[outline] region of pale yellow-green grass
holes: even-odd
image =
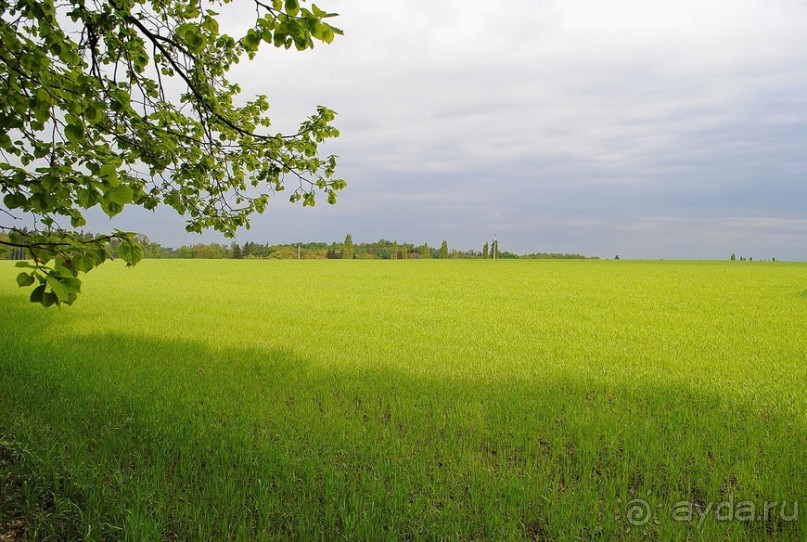
[[[0,475],[7,498],[0,498],[0,528],[12,524],[29,539],[144,540],[804,540],[807,535],[807,265],[757,262],[503,261],[146,261],[131,269],[108,263],[86,277],[79,302],[61,310],[30,305],[15,284],[13,263],[0,261]],[[682,502],[691,506],[691,521],[683,521]],[[763,514],[764,503],[778,503]]]

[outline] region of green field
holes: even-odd
[[[27,303],[26,292],[16,288],[12,261],[0,266],[0,531],[32,540],[67,539],[150,541],[175,540],[806,540],[807,524],[807,264],[735,262],[527,261],[195,261],[145,260],[132,270],[108,263],[86,277],[81,297],[72,308],[47,309]]]

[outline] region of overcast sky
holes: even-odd
[[[477,249],[496,234],[502,249],[518,252],[576,252],[610,258],[728,258],[729,254],[807,261],[807,15],[804,0],[556,0],[443,1],[426,3],[397,0],[320,0],[320,7],[341,14],[331,21],[346,32],[332,44],[302,53],[266,48],[253,62],[239,65],[232,75],[248,94],[268,94],[277,127],[291,130],[320,103],[336,110],[341,137],[325,149],[340,156],[340,174],[349,184],[334,208],[322,201],[313,209],[287,205],[281,196],[238,237],[239,242],[341,241],[349,231],[357,242],[385,239]],[[129,212],[111,226],[138,230],[168,247],[222,239],[219,235],[192,236],[184,232],[182,219],[168,212],[152,213]],[[253,16],[252,2],[235,0],[242,12],[229,12],[224,29],[235,29]],[[107,220],[96,220],[98,230],[110,228]]]

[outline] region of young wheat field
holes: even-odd
[[[212,541],[217,540],[581,540],[744,541],[807,540],[807,264],[738,262],[524,261],[456,260],[396,261],[145,260],[132,270],[110,262],[85,277],[82,295],[73,307],[44,309],[27,301],[27,291],[16,288],[14,262],[0,262],[0,533],[26,540]]]

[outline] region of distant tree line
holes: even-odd
[[[749,257],[747,258],[743,256],[738,257],[734,254],[732,254],[730,258],[731,261],[739,260],[740,261],[754,261],[754,257]],[[769,261],[775,262],[778,260],[774,257]],[[767,261],[763,259],[764,260],[757,260],[760,261]]]
[[[276,244],[251,242],[223,244],[219,243],[197,244],[175,248],[164,247],[142,235],[137,237],[144,250],[144,258],[156,259],[302,259],[381,259],[385,260],[416,259],[583,259],[588,257],[577,254],[535,253],[523,255],[499,250],[498,241],[485,242],[481,251],[451,249],[444,239],[438,249],[425,243],[419,244],[381,239],[375,242],[355,243],[349,233],[342,243],[311,242],[307,243]],[[31,258],[24,249],[0,246],[0,259],[26,259]],[[111,258],[118,258],[119,240],[113,239],[106,248]],[[78,232],[82,238],[91,239],[95,235],[88,232]],[[0,233],[5,238],[9,237],[5,233]]]
[[[600,259],[579,254],[540,252],[530,253],[521,255],[499,249],[498,240],[485,241],[480,251],[450,249],[447,242],[443,240],[439,248],[430,247],[427,243],[418,244],[381,239],[375,242],[355,243],[348,233],[343,243],[312,242],[306,243],[275,244],[250,242],[225,244],[217,243],[184,245],[176,249],[164,247],[142,235],[136,237],[143,247],[145,258],[158,259],[178,258],[183,259],[369,259],[395,260],[400,259]],[[26,249],[0,245],[0,260],[22,260],[31,258]],[[121,240],[111,239],[107,248],[110,257],[117,258]],[[754,258],[731,254],[730,261],[754,261]],[[97,237],[93,233],[81,231],[76,235],[87,240]],[[0,231],[0,240],[13,241],[13,235]],[[771,258],[771,262],[776,262],[777,258]]]
[[[552,253],[538,252],[517,256],[521,259],[600,259],[597,257],[589,257],[582,255],[578,254],[556,253]]]

